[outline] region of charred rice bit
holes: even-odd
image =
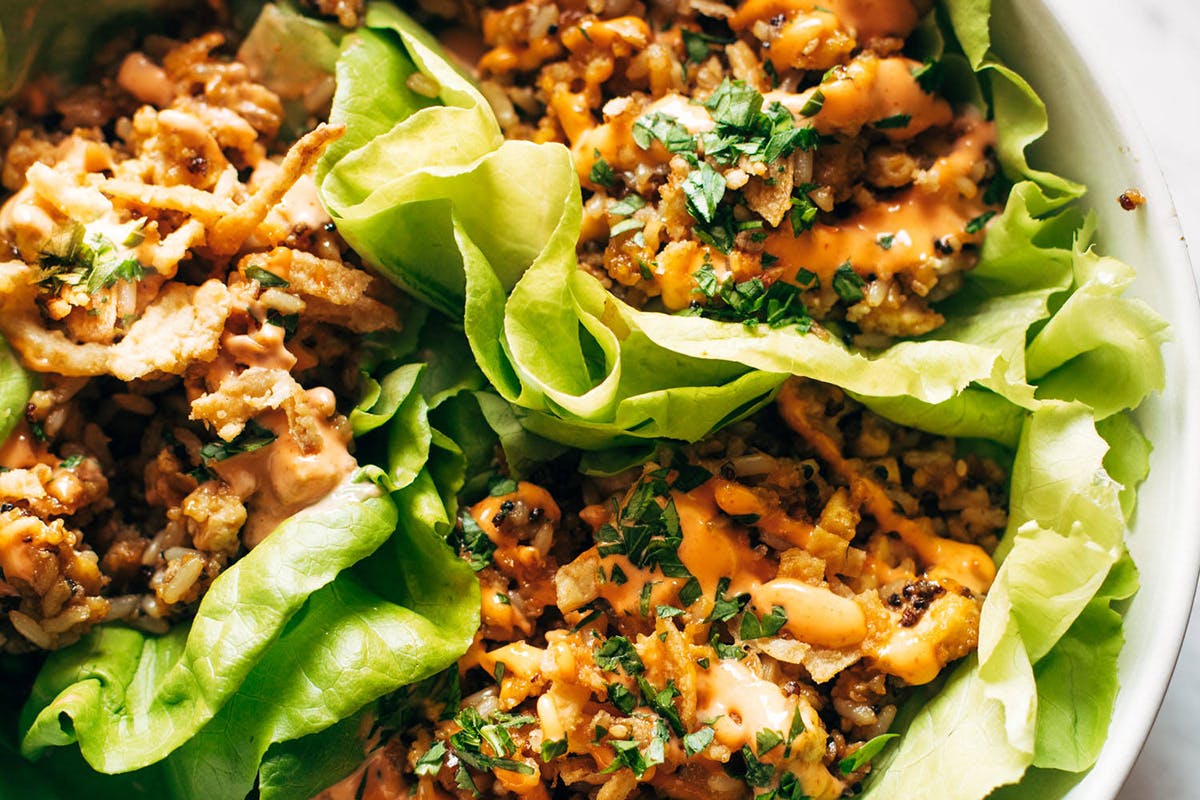
[[[794,0],[747,0],[741,4],[701,1],[656,4],[622,0],[524,0],[488,8],[427,0],[421,4],[434,15],[458,19],[452,26],[439,23],[446,45],[475,62],[482,89],[508,136],[569,145],[584,189],[585,218],[578,249],[581,266],[628,303],[725,319],[798,323],[805,330],[836,319],[863,346],[884,346],[894,338],[925,334],[944,323],[931,304],[955,292],[977,259],[988,221],[1005,200],[1004,184],[995,178],[993,125],[971,107],[954,108],[941,94],[940,64],[922,64],[902,55],[902,46],[931,4],[922,0],[811,3]],[[773,290],[776,298],[792,298],[788,316],[766,320],[736,300],[738,283],[743,294]]]
[[[122,619],[156,632],[189,615],[220,572],[292,515],[326,495],[356,467],[348,425],[334,398],[354,396],[350,367],[360,335],[400,329],[394,293],[354,263],[318,201],[312,171],[324,148],[344,131],[322,124],[291,144],[277,140],[283,106],[269,89],[250,80],[247,66],[216,55],[224,40],[215,32],[175,46],[157,59],[138,51],[127,56],[103,84],[92,118],[118,135],[106,141],[99,127],[47,132],[31,118],[7,148],[2,174],[10,196],[0,210],[0,243],[10,260],[0,264],[0,331],[42,384],[0,457],[0,649],[54,648],[69,643],[102,619]],[[329,8],[339,15],[357,15],[361,5],[341,3]]]
[[[454,539],[480,575],[483,628],[456,670],[416,689],[376,726],[396,732],[374,740],[369,762],[341,788],[439,796],[623,798],[654,796],[740,800],[778,789],[785,796],[832,800],[851,792],[870,767],[843,762],[866,742],[888,730],[909,687],[924,685],[977,646],[981,603],[996,573],[989,555],[1006,523],[1005,474],[993,461],[963,452],[956,442],[896,426],[871,413],[835,387],[792,378],[772,408],[682,451],[666,452],[645,467],[555,493],[527,481],[501,487],[468,510]],[[467,733],[491,726],[480,747]]]

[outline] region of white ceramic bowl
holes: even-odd
[[[1066,795],[1071,800],[1107,800],[1117,795],[1153,724],[1179,653],[1200,570],[1200,414],[1189,406],[1200,401],[1200,298],[1170,194],[1129,103],[1123,101],[1114,72],[1120,60],[1072,31],[1071,20],[1087,13],[1087,3],[1074,0],[997,0],[993,30],[998,55],[1027,78],[1047,103],[1051,132],[1034,148],[1034,163],[1088,183],[1086,205],[1099,215],[1099,243],[1102,250],[1137,266],[1139,273],[1133,291],[1171,322],[1174,341],[1166,348],[1167,384],[1164,394],[1148,399],[1136,417],[1154,446],[1150,477],[1141,488],[1136,520],[1128,544],[1141,573],[1142,588],[1130,604],[1125,619],[1126,643],[1119,662],[1121,687],[1107,741],[1096,766]],[[1134,213],[1121,210],[1115,198],[1131,186],[1140,189],[1150,201]]]

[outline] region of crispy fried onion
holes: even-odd
[[[238,268],[244,275],[250,267],[260,267],[287,281],[289,292],[300,295],[305,301],[305,320],[333,323],[358,333],[400,328],[400,321],[395,309],[366,295],[374,279],[368,272],[350,267],[340,261],[320,258],[307,252],[283,247],[277,247],[264,254],[251,254],[242,258]]]
[[[32,370],[71,376],[93,376],[110,374],[123,380],[132,380],[156,373],[182,374],[192,362],[209,362],[217,356],[221,333],[232,308],[230,293],[220,281],[210,280],[198,287],[172,283],[153,301],[120,342],[112,346],[72,342],[60,331],[46,328],[36,305],[36,269],[21,262],[10,262],[0,265],[0,331]]]

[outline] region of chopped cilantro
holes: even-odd
[[[745,763],[745,773],[743,777],[746,784],[753,787],[764,788],[770,785],[775,776],[775,768],[772,764],[759,761],[749,744],[743,746],[741,753]]]
[[[808,800],[808,796],[804,793],[802,784],[795,774],[790,772],[784,772],[780,777],[778,786],[768,792],[756,796],[755,800]]]
[[[799,113],[805,117],[811,117],[819,113],[823,106],[825,98],[822,90],[818,88],[809,98],[802,107]]]
[[[992,218],[996,215],[995,211],[989,210],[970,220],[965,227],[965,232],[969,234],[974,234],[980,232]]]
[[[895,234],[884,234],[880,233],[876,238],[877,245],[882,249],[886,251],[891,249],[895,240]]]
[[[700,32],[685,29],[681,32],[688,63],[700,63],[708,58],[713,44],[727,44],[733,41],[733,38],[720,37]]]
[[[461,762],[474,769],[485,772],[495,769],[502,769],[526,775],[533,774],[534,768],[526,762],[513,759],[518,749],[509,730],[535,723],[537,718],[527,715],[513,715],[501,712],[495,712],[485,719],[473,706],[461,710],[454,719],[461,729],[449,737],[449,746]],[[483,747],[485,742],[491,753],[485,753]]]
[[[844,776],[855,772],[863,767],[876,755],[883,750],[892,739],[898,738],[898,734],[888,733],[873,738],[845,758],[838,762],[839,769]]]
[[[769,613],[760,618],[748,609],[742,618],[740,629],[740,636],[743,640],[747,640],[767,637],[776,635],[787,622],[787,616],[783,607],[776,605]]]
[[[814,184],[802,184],[795,188],[791,201],[792,208],[788,215],[794,237],[798,237],[802,233],[811,229],[815,223],[820,210],[816,203],[812,201],[807,193],[818,187]]]
[[[639,688],[647,705],[655,711],[661,718],[667,722],[676,735],[682,736],[686,730],[681,720],[679,711],[674,702],[674,698],[680,696],[680,692],[676,687],[674,681],[670,680],[662,690],[655,690],[651,684],[643,677],[638,676],[638,683]]]
[[[725,194],[726,184],[724,177],[705,162],[697,169],[692,171],[684,180],[682,186],[685,196],[687,210],[696,220],[705,223],[712,223],[716,217],[717,207]]]
[[[727,621],[741,611],[750,599],[749,594],[743,593],[727,598],[725,594],[729,587],[732,580],[728,577],[722,577],[718,582],[713,610],[708,618],[707,622]]]
[[[656,581],[649,581],[644,583],[639,593],[639,612],[641,616],[645,617],[649,616],[653,587]]]
[[[474,519],[468,512],[464,511],[459,515],[460,525],[451,531],[448,542],[467,558],[468,562],[474,571],[478,572],[490,565],[496,546]]]
[[[714,730],[708,726],[684,736],[682,740],[685,752],[688,757],[692,757],[703,751],[711,744],[715,736]]]
[[[795,709],[788,733],[787,741],[789,748],[793,741],[807,729],[802,715],[799,704]]]
[[[798,270],[794,279],[797,285],[806,290],[819,288],[820,284],[819,278],[816,274],[805,268],[802,268]]]
[[[897,114],[879,120],[873,123],[874,127],[879,130],[907,128],[911,122],[912,116],[908,114]]]
[[[616,224],[611,227],[609,232],[610,238],[615,238],[620,235],[628,232],[642,229],[645,224],[643,221],[635,218],[627,218]]]
[[[614,673],[619,667],[628,675],[633,676],[640,675],[644,670],[644,666],[633,645],[628,639],[622,636],[614,636],[607,639],[594,653],[595,663],[603,670]]]
[[[299,317],[297,314],[293,314],[285,315],[275,309],[271,309],[267,311],[266,319],[266,323],[284,329],[286,339],[294,335],[298,327]]]
[[[760,757],[773,749],[783,743],[784,739],[781,733],[768,729],[757,731],[756,738],[756,745],[757,753]]]
[[[677,617],[682,615],[685,613],[683,609],[667,605],[658,605],[656,608],[656,617],[660,619],[667,619]]]
[[[414,767],[415,774],[419,776],[432,776],[437,774],[441,769],[447,750],[445,743],[441,741],[437,741],[418,759]]]
[[[634,124],[632,134],[635,142],[642,150],[649,149],[654,140],[660,141],[669,152],[691,157],[695,161],[696,142],[694,136],[674,118],[660,112],[655,112],[639,118]]]
[[[614,584],[621,585],[625,584],[628,580],[628,577],[619,565],[613,564],[610,574],[610,579]]]
[[[935,94],[942,86],[944,75],[941,62],[927,59],[922,65],[912,68],[911,73],[919,86],[926,94]]]
[[[568,743],[566,738],[558,740],[543,741],[540,748],[540,754],[543,762],[549,762],[565,754],[568,749]]]
[[[75,454],[60,462],[59,467],[68,470],[73,470],[81,464],[84,458],[81,454]]]
[[[639,195],[632,193],[611,205],[608,210],[610,214],[620,216],[629,216],[646,205],[645,199]]]
[[[272,443],[276,439],[276,435],[253,420],[249,420],[240,434],[229,442],[219,441],[206,444],[200,449],[200,454],[203,459],[213,461],[221,461],[240,454],[253,452]]]
[[[589,179],[596,184],[606,188],[610,188],[616,183],[616,175],[612,168],[605,159],[601,157],[597,149],[594,154],[596,159],[589,173]]]
[[[740,660],[746,657],[746,651],[739,646],[726,644],[720,641],[719,634],[714,631],[709,643],[720,660]]]
[[[501,605],[511,605],[511,601],[508,595],[504,593],[497,592],[495,595],[495,601]]]
[[[674,502],[669,495],[669,487],[664,479],[651,476],[640,483],[635,489],[614,523],[605,524],[595,533],[600,556],[625,555],[637,568],[656,568],[668,577],[686,578],[691,575],[679,558],[678,549],[682,541],[682,531]],[[665,496],[665,502],[658,502]]]
[[[832,285],[835,292],[841,300],[847,303],[857,303],[865,297],[863,290],[866,282],[854,271],[848,261],[838,267],[832,279]]]
[[[679,599],[685,608],[689,607],[693,604],[702,596],[703,592],[698,580],[692,576],[679,591]]]
[[[248,279],[256,281],[264,288],[285,288],[290,285],[289,281],[276,274],[256,265],[252,265],[245,269],[245,274]]]
[[[608,699],[623,715],[630,715],[638,705],[638,700],[636,695],[623,685],[618,683],[612,683],[607,686]]]

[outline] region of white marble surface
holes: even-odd
[[[1196,145],[1200,127],[1200,50],[1194,34],[1200,27],[1200,3],[1191,0],[1058,0],[1057,6],[1078,6],[1078,34],[1097,38],[1118,62],[1124,93],[1141,120],[1171,188],[1185,234],[1192,247],[1193,267],[1200,261],[1200,146]],[[1200,753],[1200,602],[1194,605],[1191,625],[1170,687],[1152,733],[1132,773],[1119,796],[1119,800],[1150,800],[1200,797],[1200,784],[1195,763]],[[1180,535],[1200,535],[1198,531],[1179,531]]]

